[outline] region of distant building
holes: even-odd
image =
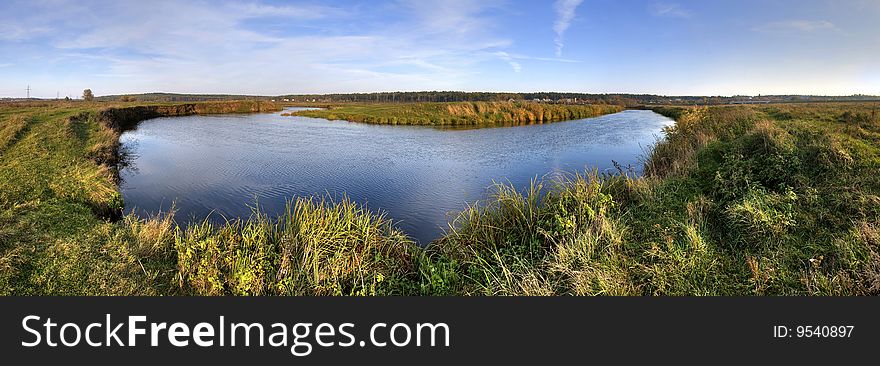
[[[742,104],[769,104],[773,102],[769,100],[750,100],[748,101],[734,101],[730,103],[735,105]]]

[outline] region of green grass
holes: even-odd
[[[458,102],[456,103],[414,103],[382,104],[350,104],[330,107],[325,109],[299,111],[284,115],[304,116],[325,119],[377,124],[406,125],[461,126],[489,126],[545,123],[593,117],[622,111],[623,107],[612,105],[561,105],[527,102]]]
[[[499,184],[493,196],[466,209],[453,220],[446,236],[421,249],[386,218],[346,199],[294,198],[286,214],[272,219],[256,209],[250,218],[221,223],[177,223],[171,213],[143,220],[129,215],[117,221],[103,220],[105,211],[121,204],[110,159],[102,158],[117,142],[118,132],[107,119],[125,119],[131,112],[96,113],[99,105],[70,104],[0,106],[0,294],[28,295],[676,295],[880,295],[880,126],[871,104],[841,103],[657,109],[678,119],[646,160],[644,176],[581,174],[536,183],[522,190]],[[161,113],[191,113],[191,109],[166,104]],[[214,106],[196,112],[239,111],[240,106]]]
[[[679,117],[679,123],[667,131],[668,138],[657,147],[645,164],[649,175],[639,178],[590,174],[553,182],[538,183],[524,193],[502,185],[492,199],[461,214],[455,230],[428,249],[437,263],[456,263],[447,273],[454,273],[453,293],[500,295],[870,295],[880,294],[880,185],[876,120],[855,125],[843,115],[866,114],[867,104],[831,104],[763,107],[719,107],[660,111]],[[782,119],[775,109],[787,112]]]
[[[202,295],[382,295],[400,293],[393,285],[403,282],[411,269],[415,246],[383,216],[374,214],[346,199],[334,202],[312,199],[300,198],[288,204],[286,212],[280,220],[273,220],[256,210],[248,220],[235,220],[218,226],[207,222],[189,226],[185,229],[177,228],[173,234],[180,285],[185,292]]]
[[[175,289],[170,282],[154,280],[155,273],[145,271],[137,241],[128,240],[126,233],[155,223],[128,218],[116,224],[103,219],[110,211],[118,211],[122,204],[113,167],[97,160],[96,152],[118,145],[118,132],[108,126],[101,117],[107,111],[134,106],[135,104],[93,104],[78,102],[8,104],[0,106],[0,128],[2,139],[0,151],[0,294],[163,294]],[[227,108],[239,110],[242,104],[221,105],[205,103],[198,104],[193,113],[221,111]],[[157,271],[166,275],[167,268]],[[163,109],[169,105],[155,105]]]

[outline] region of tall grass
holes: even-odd
[[[21,137],[27,124],[25,116],[12,116],[4,120],[0,126],[0,154],[8,146]]]
[[[606,294],[663,295],[771,295],[876,294],[878,290],[876,225],[880,217],[877,170],[878,145],[864,145],[859,138],[872,136],[870,128],[854,129],[839,118],[841,105],[836,107],[802,105],[781,116],[759,108],[731,107],[681,109],[674,112],[680,119],[646,162],[647,177],[586,175],[551,183],[539,182],[523,192],[501,185],[489,201],[464,211],[449,234],[428,248],[437,262],[455,263],[458,293],[495,295]],[[808,113],[814,108],[821,108],[831,125],[817,124],[818,115]]]
[[[635,289],[628,277],[623,245],[627,229],[612,195],[622,189],[633,188],[626,177],[599,176],[596,172],[585,175],[576,175],[545,182],[534,182],[529,189],[521,192],[509,185],[497,185],[495,194],[487,201],[463,211],[453,224],[451,232],[427,249],[439,258],[460,264],[459,272],[466,274],[458,291],[469,294],[501,295],[608,294],[633,294]]]
[[[207,221],[180,229],[174,234],[179,285],[185,292],[202,295],[369,295],[394,294],[396,290],[392,285],[412,270],[412,242],[383,216],[374,214],[345,198],[337,202],[315,199],[300,198],[288,204],[287,210],[277,221],[256,210],[248,220],[233,220],[217,226]]]
[[[412,103],[390,104],[354,104],[335,106],[320,110],[307,110],[284,114],[357,122],[379,124],[406,125],[467,126],[490,126],[510,124],[521,124],[544,123],[592,117],[623,111],[622,107],[611,105],[560,105],[529,102],[458,102],[454,103]]]

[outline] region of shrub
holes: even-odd
[[[848,125],[859,126],[863,127],[870,125],[876,122],[876,116],[866,113],[858,112],[844,111],[837,120]]]
[[[758,123],[752,131],[738,138],[725,147],[722,160],[715,173],[715,196],[726,202],[742,197],[744,193],[757,189],[765,189],[780,192],[789,187],[796,185],[800,175],[801,164],[791,137],[787,132],[766,122]]]
[[[800,158],[803,162],[804,167],[807,172],[814,176],[822,176],[839,174],[851,170],[854,166],[854,160],[846,148],[844,148],[839,140],[826,133],[805,133],[801,138],[803,145],[801,148]]]
[[[744,245],[755,248],[777,243],[796,225],[794,209],[794,204],[798,197],[793,191],[789,191],[784,194],[770,193],[759,190],[751,190],[739,202],[735,202],[727,206],[724,213],[728,231],[727,235],[732,243],[738,245]]]

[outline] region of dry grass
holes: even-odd
[[[492,126],[516,124],[544,123],[593,117],[622,111],[623,107],[607,105],[559,105],[528,102],[458,102],[454,103],[412,103],[390,104],[357,104],[334,106],[327,109],[300,111],[284,115],[302,116],[376,124],[454,126]]]

